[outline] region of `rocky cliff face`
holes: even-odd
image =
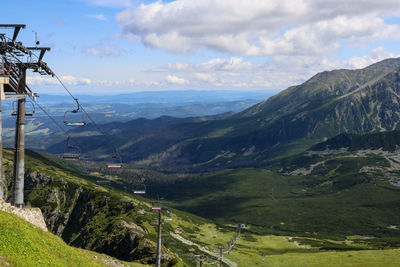
[[[148,230],[142,225],[145,220],[143,216],[148,216],[141,205],[131,200],[121,199],[121,197],[95,187],[91,187],[84,183],[80,184],[43,174],[33,170],[27,170],[25,174],[25,199],[33,206],[41,208],[48,230],[63,238],[65,242],[71,245],[110,255],[122,260],[130,261],[139,260],[144,263],[155,263],[156,244]],[[174,255],[166,251],[163,260],[168,266],[176,262]]]

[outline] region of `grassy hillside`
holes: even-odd
[[[350,134],[346,133],[338,135],[324,142],[315,145],[310,148],[310,150],[317,151],[328,149],[332,150],[345,148],[351,151],[371,149],[381,149],[387,151],[394,151],[399,148],[400,142],[400,131],[397,130],[393,131],[379,132],[368,134]]]
[[[126,261],[139,261],[143,263],[151,263],[155,262],[156,242],[156,237],[153,226],[147,224],[156,215],[148,211],[150,204],[130,197],[116,190],[96,184],[97,177],[82,175],[71,169],[60,159],[52,157],[47,158],[31,151],[27,151],[25,181],[25,199],[29,204],[42,210],[48,229],[53,233],[63,238],[64,241],[71,245],[107,254]],[[7,195],[9,198],[12,165],[11,163],[12,155],[11,151],[5,149],[4,158],[8,187]],[[179,260],[169,251],[165,249],[163,261],[170,266],[179,264]]]
[[[11,214],[0,211],[0,266],[116,266],[121,265],[137,267],[145,265],[134,263],[120,262],[108,256],[85,250],[74,248],[66,245],[64,241],[58,237],[50,233],[44,231]]]
[[[393,152],[378,150],[358,151],[336,150],[324,151],[309,151],[283,160],[267,168],[261,169],[249,169],[229,170],[179,179],[165,183],[159,182],[152,184],[153,190],[174,201],[176,207],[221,222],[244,222],[254,225],[254,232],[291,235],[295,234],[309,237],[344,239],[351,235],[373,236],[375,238],[364,240],[373,247],[400,247],[400,213],[399,160],[398,151]],[[321,247],[341,249],[330,243],[321,244]]]
[[[379,262],[394,266],[400,259],[399,250],[387,249],[400,246],[396,227],[386,228],[389,223],[397,227],[398,218],[397,189],[384,181],[376,187],[383,192],[381,199],[367,202],[360,209],[360,219],[356,220],[351,216],[341,219],[342,214],[349,215],[353,208],[357,208],[361,200],[358,195],[346,212],[336,214],[336,221],[342,229],[326,222],[326,216],[317,209],[336,200],[329,195],[326,202],[318,202],[324,199],[318,180],[311,184],[312,177],[302,177],[291,174],[281,174],[295,171],[300,167],[315,163],[316,158],[305,156],[291,158],[281,166],[274,166],[267,170],[246,169],[239,171],[229,170],[199,177],[192,175],[190,187],[183,188],[181,183],[188,178],[179,178],[182,182],[176,182],[170,177],[171,191],[177,193],[182,190],[192,195],[194,202],[190,202],[190,195],[171,195],[171,199],[179,199],[182,204],[162,204],[172,206],[181,206],[191,211],[198,211],[217,219],[221,224],[188,213],[173,209],[163,214],[163,218],[172,218],[163,223],[163,254],[168,255],[176,254],[177,260],[174,266],[194,266],[196,261],[195,254],[205,255],[211,261],[216,260],[215,256],[200,251],[199,246],[216,253],[221,245],[227,249],[227,243],[236,233],[236,226],[225,222],[252,222],[242,233],[232,251],[223,257],[244,266],[305,266],[319,266],[329,263],[333,266],[343,266],[344,261],[349,266],[376,266]],[[50,231],[59,235],[70,244],[113,255],[119,258],[140,253],[139,261],[150,262],[154,255],[154,248],[151,244],[155,240],[156,230],[153,224],[156,218],[155,214],[148,211],[151,204],[143,198],[132,196],[117,189],[130,185],[116,176],[105,177],[98,174],[94,176],[82,174],[77,167],[56,158],[27,151],[26,196],[33,206],[39,206],[44,214]],[[19,252],[18,248],[11,247],[3,254],[0,246],[0,261],[13,262],[12,251]],[[198,245],[186,245],[171,234],[176,229],[182,229],[181,237]],[[94,182],[100,177],[110,179],[110,185],[99,185]],[[5,151],[6,170],[8,170],[11,156],[10,151]],[[357,230],[357,222],[364,220],[365,225]],[[28,243],[33,246],[42,245],[41,240]],[[381,211],[370,207],[372,202],[377,203]],[[383,206],[392,204],[393,214]],[[338,202],[339,208],[331,212],[339,212],[343,204]],[[81,188],[77,197],[75,187]],[[0,224],[11,219],[2,220],[0,212]],[[144,230],[144,235],[138,232],[139,227]],[[387,248],[384,250],[371,250],[371,248]],[[156,182],[149,189],[156,190]],[[332,178],[333,184],[341,178]],[[342,201],[349,203],[350,196]],[[363,214],[369,212],[370,220]],[[356,224],[349,228],[348,222]],[[304,193],[304,188],[309,190],[308,194]],[[0,231],[7,228],[0,225]],[[324,211],[332,218],[332,213]],[[133,235],[139,238],[126,238]],[[85,251],[89,255],[98,255]],[[320,232],[312,232],[319,228]],[[390,190],[395,193],[389,195]],[[17,232],[21,230],[11,228]],[[272,186],[273,190],[267,190]],[[242,203],[236,201],[242,199]]]

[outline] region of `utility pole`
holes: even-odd
[[[18,99],[18,104],[17,111],[15,140],[14,161],[14,180],[15,178],[13,197],[13,205],[22,208],[24,205],[24,166],[25,144],[25,136],[24,132],[25,122],[25,105],[26,101],[24,97],[23,99]]]
[[[162,250],[161,241],[162,235],[161,222],[161,207],[158,212],[158,233],[157,250],[156,263],[156,267],[161,267],[161,256]]]
[[[4,100],[4,81],[3,83],[4,77],[0,77],[0,198],[3,199],[5,198],[4,194],[5,188],[4,190],[5,184],[4,170],[3,163],[3,154],[2,135],[2,119],[1,114],[2,116],[1,109],[1,101]]]
[[[222,261],[223,247],[218,248],[220,249],[219,265],[219,267],[222,267]]]

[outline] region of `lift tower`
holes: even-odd
[[[35,98],[36,94],[32,92],[26,84],[26,76],[27,70],[31,70],[37,72],[41,75],[49,75],[54,76],[54,73],[48,67],[46,63],[42,61],[45,52],[51,49],[47,47],[25,47],[21,42],[17,42],[17,38],[20,30],[27,27],[23,24],[0,24],[0,118],[0,197],[5,198],[4,194],[5,188],[2,155],[2,136],[1,113],[1,101],[6,100],[12,100],[17,101],[15,141],[14,156],[14,177],[11,201],[14,206],[20,207],[24,207],[24,173],[25,139],[25,109],[26,97]],[[8,36],[2,31],[13,30],[12,36]],[[39,56],[36,56],[32,51],[40,51]]]

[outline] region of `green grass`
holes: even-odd
[[[329,252],[307,253],[288,253],[280,256],[274,255],[270,256],[265,259],[264,264],[258,266],[283,266],[281,267],[290,266],[318,267],[323,266],[331,267],[336,266],[371,267],[376,267],[380,266],[391,267],[395,267],[399,265],[400,259],[400,250],[376,250],[360,251],[334,252],[336,251]]]
[[[44,231],[11,214],[0,211],[0,265],[3,266],[24,266],[109,266],[104,263],[105,260],[111,261],[111,257],[93,252],[71,247],[66,244],[62,239],[50,233]],[[144,266],[140,264],[123,262],[124,264],[135,267]]]
[[[173,200],[175,207],[216,221],[220,223],[248,223],[253,225],[253,231],[262,234],[301,235],[314,237],[322,239],[334,237],[344,240],[346,235],[370,235],[387,239],[379,244],[371,240],[371,245],[381,248],[385,242],[388,247],[400,247],[400,231],[387,228],[391,225],[397,225],[400,220],[400,188],[391,185],[388,180],[379,172],[360,172],[361,167],[368,166],[387,167],[388,163],[384,158],[374,155],[356,158],[347,154],[325,158],[300,156],[284,160],[277,164],[265,169],[243,169],[219,171],[214,173],[190,177],[166,184],[154,184],[154,189],[167,198]],[[307,169],[310,165],[322,160],[326,160],[324,164],[318,165],[310,174],[301,176],[291,175],[283,175],[282,173],[301,168]]]
[[[36,172],[48,176],[45,181],[31,189],[25,188],[25,198],[33,207],[39,207],[42,211],[50,231],[59,235],[69,245],[107,254],[122,260],[131,261],[138,261],[142,263],[154,262],[156,249],[156,236],[152,234],[154,226],[145,223],[152,220],[155,214],[148,212],[150,204],[142,200],[137,199],[111,186],[102,186],[95,184],[97,177],[80,173],[76,167],[70,166],[61,160],[29,151],[26,152],[26,167],[27,173]],[[12,154],[10,150],[5,150],[4,155],[6,173],[10,174]],[[170,259],[168,264],[182,264],[169,252]],[[139,230],[133,234],[129,226]],[[144,210],[144,215],[138,212]]]
[[[229,170],[198,176],[194,175],[153,185],[158,186],[168,194],[162,194],[168,198],[178,200],[174,205],[216,219],[213,221],[185,212],[173,209],[163,217],[173,217],[173,221],[163,223],[163,232],[168,233],[179,227],[184,230],[182,236],[214,251],[221,245],[225,244],[235,235],[235,225],[225,223],[246,222],[254,224],[243,231],[237,245],[227,257],[242,266],[328,266],[337,263],[345,263],[351,266],[361,266],[365,263],[375,264],[380,262],[390,264],[398,262],[399,250],[365,250],[372,248],[390,248],[399,246],[398,230],[388,229],[387,225],[397,225],[399,190],[380,177],[365,176],[358,173],[359,168],[372,162],[381,166],[387,164],[383,159],[370,157],[356,161],[347,155],[341,158],[331,158],[314,170],[313,174],[306,176],[284,176],[276,170],[282,168],[288,171],[314,163],[320,159],[316,157],[293,158],[267,169],[251,169]],[[120,227],[121,220],[141,226],[148,231],[143,238],[154,241],[156,236],[155,227],[149,223],[156,219],[156,214],[148,212],[139,216],[138,209],[148,210],[150,203],[143,198],[132,196],[121,191],[124,184],[120,178],[107,187],[99,186],[92,182],[98,178],[78,172],[79,168],[72,166],[62,166],[62,161],[28,151],[27,160],[27,167],[57,178],[51,183],[43,187],[27,192],[27,198],[34,204],[50,210],[56,208],[46,202],[49,192],[55,188],[66,193],[70,200],[78,186],[82,187],[85,201],[78,202],[71,221],[81,218],[87,218],[81,223],[73,223],[81,228],[69,226],[63,235],[70,243],[97,251],[101,246],[112,247],[119,244],[114,242],[123,236],[124,229]],[[193,255],[185,255],[190,247],[170,238],[164,238],[164,246],[182,258],[175,266],[192,266]],[[11,262],[11,258],[0,251],[0,265],[4,262]],[[128,210],[121,198],[132,201],[136,206]],[[70,202],[61,202],[61,211],[66,211]],[[10,161],[10,152],[5,152],[6,164]],[[60,177],[69,183],[67,187],[61,184]],[[366,235],[376,237],[372,239],[362,239]],[[364,261],[373,256],[375,261]],[[343,251],[337,253],[329,250]],[[290,241],[285,235],[292,237]],[[145,261],[149,258],[141,258]]]
[[[354,238],[360,237],[353,237],[344,242],[340,241],[330,240],[331,245],[335,243],[338,245],[346,243],[356,246],[362,250],[346,251],[322,251],[317,248],[301,244],[297,238],[281,236],[269,235],[264,236],[251,234],[251,229],[246,230],[242,230],[242,234],[233,250],[229,254],[224,256],[235,262],[240,266],[323,266],[397,266],[400,259],[400,249],[374,250],[367,250],[368,244],[362,244],[352,243]],[[226,227],[222,229],[212,224],[206,223],[199,226],[199,232],[184,235],[184,237],[194,240],[213,251],[218,251],[218,247],[225,244],[234,234],[234,228]],[[316,240],[322,244],[321,240]]]

